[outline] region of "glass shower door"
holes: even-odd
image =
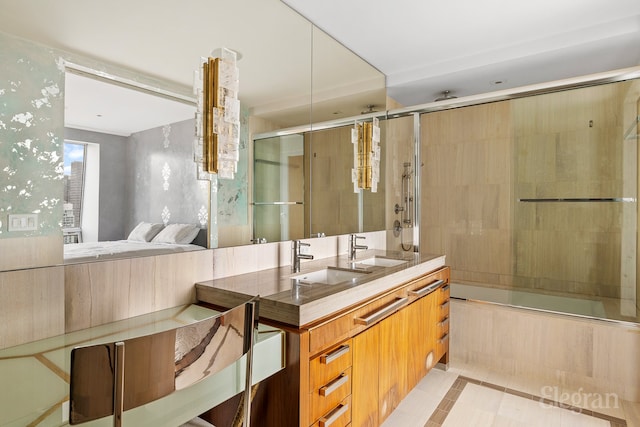
[[[254,167],[253,238],[256,243],[299,239],[304,237],[304,147],[302,135],[288,135],[256,140],[254,146]]]

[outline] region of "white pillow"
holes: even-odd
[[[149,242],[163,229],[164,225],[163,223],[154,223],[140,222],[131,232],[127,238],[127,240]]]
[[[152,242],[157,243],[187,244],[191,243],[196,237],[199,232],[199,228],[193,224],[169,224],[153,238]]]

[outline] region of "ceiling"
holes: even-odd
[[[457,96],[471,95],[640,65],[640,0],[547,0],[525,1],[489,0],[456,0],[444,1],[404,0],[385,1],[377,0],[326,0],[315,2],[304,0],[282,0],[386,75],[388,95],[406,106],[431,102],[446,90]]]
[[[193,118],[195,113],[195,107],[190,105],[125,87],[106,83],[100,80],[71,73],[65,73],[65,126],[72,128],[90,131],[106,133],[127,137],[133,133]],[[146,110],[146,114],[139,113]]]
[[[117,0],[105,1],[69,0],[0,0],[0,27],[3,31],[85,58],[166,83],[181,93],[189,93],[199,58],[222,46],[238,50],[243,56],[239,64],[241,84],[240,98],[253,114],[276,122],[284,127],[309,122],[312,116],[308,104],[314,102],[313,121],[357,115],[373,102],[380,111],[386,80],[387,94],[404,107],[431,102],[446,89],[458,97],[640,65],[640,0],[539,0],[531,3],[500,0],[453,0],[446,2],[411,0],[362,0],[313,2],[301,0],[191,0],[187,3],[173,0]],[[134,112],[121,106],[134,105],[132,99],[116,100],[109,96],[87,96],[93,90],[82,86],[80,79],[70,79],[67,103],[83,104],[76,127],[98,130],[107,117],[119,113],[124,118],[156,116],[168,106],[139,108]],[[133,133],[146,124],[121,124],[117,134]],[[331,36],[316,30],[302,15]],[[98,99],[105,101],[99,107],[88,104]]]
[[[126,70],[127,76],[143,75],[183,94],[191,95],[195,70],[200,66],[200,59],[219,47],[231,48],[243,54],[238,64],[240,72],[240,100],[255,115],[274,121],[284,127],[309,122],[311,97],[319,102],[318,111],[324,101],[337,93],[350,96],[353,110],[339,107],[346,114],[357,114],[369,102],[372,92],[378,97],[384,90],[384,75],[326,35],[314,28],[312,24],[279,0],[191,0],[184,2],[173,0],[121,0],[99,1],[75,0],[0,0],[0,31],[39,43],[59,50],[75,62],[101,69],[103,63],[114,75]],[[144,129],[136,129],[130,114],[124,114],[121,107],[129,102],[128,98],[114,104],[109,113],[106,99],[94,96],[94,101],[106,101],[89,109],[103,112],[101,118],[77,126],[97,130],[108,116],[122,119],[118,132],[123,133]],[[153,116],[158,111],[151,106],[138,112],[132,117]],[[83,93],[84,87],[68,87],[66,92]],[[330,107],[323,107],[326,114],[332,114]],[[73,79],[69,84],[74,85],[81,79]],[[73,99],[75,105],[85,101]]]

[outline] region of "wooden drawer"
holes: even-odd
[[[344,314],[334,319],[309,329],[309,338],[310,354],[314,354],[338,341],[348,338],[367,328],[367,325],[358,324],[355,319],[364,317],[382,307],[392,303],[398,299],[406,296],[406,291],[403,286],[377,299],[358,308],[351,310]]]
[[[352,349],[351,340],[348,340],[311,359],[309,370],[310,368],[309,392],[313,392],[324,385],[328,382],[336,377],[352,365]]]
[[[437,328],[437,338],[440,338],[449,333],[449,317],[447,317],[438,322],[436,326]]]
[[[448,353],[449,347],[449,334],[448,332],[438,338],[436,345],[436,360],[438,360],[446,353]]]
[[[438,320],[441,321],[449,317],[450,305],[450,301],[448,298],[447,300],[439,302],[437,309],[438,309]]]
[[[348,397],[327,412],[311,426],[315,427],[347,427],[351,421],[351,396]]]
[[[336,377],[314,390],[311,394],[311,412],[313,421],[318,419],[335,407],[348,396],[351,394],[351,374],[352,370],[350,367]]]
[[[401,299],[408,298],[408,303],[420,297],[419,296],[411,295],[407,292],[423,288],[425,286],[438,280],[443,280],[447,285],[449,281],[449,269],[445,267],[422,277],[409,282],[399,284],[398,287],[360,307],[350,310],[344,314],[313,327],[309,328],[309,336],[310,354],[314,354],[338,341],[351,337],[366,329],[369,326],[360,324],[355,321],[356,318],[365,318],[370,314],[381,308],[389,305]],[[448,287],[443,294],[448,300]]]
[[[435,291],[434,287],[438,286],[438,284],[442,282],[438,279],[434,279],[429,276],[409,283],[406,288],[407,292],[407,296],[410,300],[412,302],[421,298]]]
[[[445,283],[439,290],[439,298],[441,302],[442,302],[446,301],[450,299],[450,286],[447,280]]]

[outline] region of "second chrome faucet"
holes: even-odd
[[[314,259],[313,255],[307,254],[301,254],[301,247],[310,247],[310,243],[305,243],[298,240],[292,240],[292,272],[296,273],[300,271],[300,259],[307,259],[311,260]]]
[[[351,261],[355,260],[356,256],[356,251],[359,250],[367,250],[369,246],[362,245],[358,245],[357,242],[358,239],[365,239],[365,237],[363,236],[358,236],[355,234],[350,234],[349,237],[349,247],[348,252],[349,260]]]

